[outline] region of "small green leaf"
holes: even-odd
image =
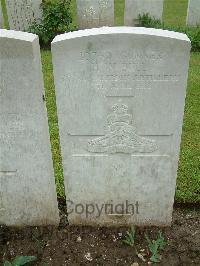
[[[12,264],[14,266],[21,266],[27,264],[27,263],[35,261],[37,258],[34,256],[17,256],[14,260]]]
[[[145,234],[145,237],[149,245],[152,245],[152,243],[147,234]]]
[[[156,241],[160,249],[164,250],[164,249],[167,244],[167,240],[166,242],[163,236],[162,237],[162,232],[160,231],[159,230],[157,240]]]
[[[9,261],[5,261],[3,266],[12,266],[12,265]]]
[[[125,240],[121,241],[124,243],[125,243],[130,246],[134,246],[135,240],[135,227],[133,226],[131,226],[131,230],[126,232]]]
[[[160,261],[160,256],[158,254],[154,254],[150,257],[150,261],[155,263],[159,263]]]
[[[124,239],[126,240],[122,240],[122,242],[128,245],[130,244],[128,240]]]

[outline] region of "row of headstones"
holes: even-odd
[[[185,34],[153,29],[125,27],[104,27],[102,28],[71,32],[56,37],[52,43],[52,51],[60,136],[68,210],[68,219],[71,224],[108,225],[167,225],[171,223],[181,136],[190,52],[190,42]],[[43,98],[44,93],[38,36],[29,33],[17,31],[0,30],[0,171],[0,224],[13,225],[37,225],[58,224],[59,219],[49,137],[46,107]]]
[[[81,29],[98,27],[103,26],[114,26],[114,0],[76,0],[77,4],[77,8],[79,27]],[[41,6],[42,0],[6,0],[6,4],[7,8],[10,29],[17,30],[27,30],[34,20],[39,20],[42,16]],[[125,17],[124,24],[127,26],[137,26],[138,22],[138,15],[140,14],[149,13],[151,16],[162,20],[163,6],[163,0],[125,0]],[[189,0],[187,18],[187,25],[195,26],[200,23],[200,0]],[[0,24],[2,27],[2,14],[0,8]]]

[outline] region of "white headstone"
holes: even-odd
[[[59,220],[55,184],[54,180],[47,118],[45,103],[43,100],[43,83],[40,58],[39,42],[37,36],[29,33],[4,30],[0,30],[0,100],[0,203],[0,224],[17,226],[30,225],[39,225],[58,224]]]
[[[6,4],[8,17],[10,29],[13,30],[26,31],[31,26],[34,21],[38,21],[41,19],[42,15],[42,11],[41,6],[42,0],[6,0]]]
[[[97,27],[106,26],[113,26],[114,24],[114,0],[76,0],[77,6],[77,13],[78,17],[79,29],[93,28]]]
[[[0,2],[0,28],[3,28],[3,14],[1,4],[1,0]]]
[[[142,15],[148,13],[153,18],[162,20],[163,6],[163,0],[125,0],[125,7],[124,24],[127,26],[134,26],[138,25],[138,18],[139,14]]]
[[[198,0],[189,0],[188,4],[187,19],[187,25],[194,26],[200,25],[200,1]]]
[[[85,224],[118,225],[130,224],[147,225],[169,225],[171,221],[173,206],[180,146],[185,97],[186,93],[188,67],[190,51],[190,42],[185,34],[153,29],[125,27],[105,27],[98,29],[93,29],[64,34],[56,37],[52,44],[53,62],[60,133],[69,219],[70,224]],[[134,215],[132,210],[125,211],[126,204],[133,204],[135,208]],[[87,215],[86,211],[87,207],[91,213]],[[102,209],[101,216],[98,212]]]

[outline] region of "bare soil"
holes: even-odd
[[[67,225],[67,215],[63,211],[61,222],[59,228],[51,227],[36,227],[20,229],[10,228],[3,226],[0,227],[0,265],[3,265],[4,259],[11,260],[16,256],[23,255],[33,255],[38,257],[37,261],[28,265],[39,265],[43,266],[48,265],[57,266],[68,265],[72,266],[79,265],[104,265],[108,266],[119,265],[150,265],[149,259],[150,257],[147,242],[144,235],[146,232],[151,239],[155,239],[159,230],[162,230],[164,236],[168,243],[164,251],[161,252],[162,258],[159,265],[173,266],[178,265],[185,266],[196,265],[200,266],[200,208],[196,206],[182,209],[180,206],[175,208],[173,216],[173,223],[171,227],[163,228],[150,227],[146,228],[136,228],[136,240],[135,245],[139,253],[143,255],[145,262],[137,256],[133,247],[126,245],[122,242],[129,228],[107,228],[72,226]]]

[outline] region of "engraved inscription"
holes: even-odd
[[[11,177],[16,175],[17,171],[17,170],[12,171],[4,170],[2,171],[0,171],[0,178],[1,176],[0,183],[0,188],[4,187],[3,186],[2,184],[3,182],[3,178],[6,178]],[[4,198],[2,190],[0,190],[0,212],[2,216],[5,211],[6,213],[6,209],[4,205],[5,205],[3,200]]]
[[[37,12],[36,11],[33,5],[33,1],[32,0],[28,0],[14,1],[9,0],[8,2],[7,0],[7,7],[9,11],[9,16],[13,26],[15,29],[20,30],[28,29],[28,28],[35,20],[37,16],[35,12]]]
[[[88,142],[87,149],[89,152],[100,153],[131,153],[136,152],[145,153],[149,153],[154,151],[158,148],[155,141],[140,136],[136,134],[136,129],[133,123],[132,115],[128,113],[128,106],[122,103],[118,103],[112,106],[112,112],[107,118],[108,132],[105,136],[93,139]]]
[[[4,170],[6,171],[0,171],[0,177],[3,176],[3,177],[8,176],[12,176],[16,174],[17,172],[17,170],[13,171],[8,171]]]
[[[3,82],[1,85],[0,83],[0,96],[4,95],[3,94],[4,86]]]
[[[177,82],[180,78],[180,73],[171,73],[170,70],[166,70],[166,72],[160,71],[164,63],[168,55],[163,52],[163,53],[155,51],[148,52],[137,49],[134,51],[126,50],[128,51],[120,50],[115,51],[117,52],[105,51],[95,51],[91,47],[85,52],[81,52],[77,59],[80,64],[81,68],[81,75],[74,72],[73,71],[69,71],[66,76],[66,80],[73,80],[76,76],[75,80],[84,81],[91,80],[92,75],[92,81],[95,87],[99,90],[106,87],[119,87],[128,88],[132,86],[133,82],[137,84],[137,86],[149,86],[149,83],[162,82]],[[152,67],[150,70],[148,67],[150,64]],[[157,67],[158,63],[161,67],[161,68]]]
[[[103,21],[103,15],[107,8],[109,8],[109,4],[108,0],[99,0],[98,3],[98,10],[97,10],[92,6],[90,6],[86,8],[82,11],[82,18],[83,16],[87,27],[89,27],[91,24],[96,23],[97,25],[97,26],[102,24],[105,19],[105,17]]]
[[[83,13],[84,14],[82,14],[86,21],[88,27],[90,24],[91,22],[92,24],[92,21],[96,19],[97,21],[98,19],[99,18],[95,18],[96,13],[95,9],[91,6],[91,7],[85,9]]]

